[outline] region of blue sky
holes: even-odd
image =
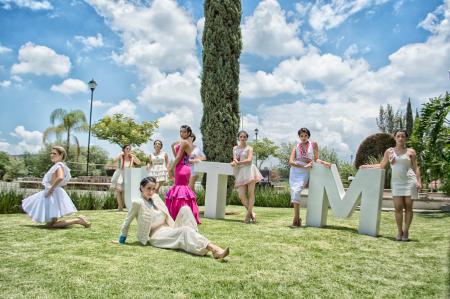
[[[380,105],[389,103],[396,107],[404,107],[408,97],[417,108],[428,99],[449,90],[450,48],[450,0],[411,0],[247,1],[243,1],[243,13],[241,26],[244,46],[241,58],[241,106],[244,128],[252,132],[258,126],[261,137],[267,137],[278,143],[296,140],[296,129],[305,126],[311,129],[313,139],[336,150],[341,158],[349,159],[363,138],[376,131],[375,119]],[[108,114],[120,112],[139,120],[160,120],[160,128],[154,137],[163,139],[166,145],[177,138],[178,126],[189,123],[198,135],[202,108],[199,94],[201,65],[201,37],[204,22],[202,1],[105,1],[0,0],[0,149],[15,154],[38,151],[42,145],[42,132],[50,126],[49,115],[55,108],[82,109],[88,117],[90,94],[86,84],[92,77],[99,83],[94,95],[93,122]],[[121,149],[94,138],[92,142],[102,146],[114,155]],[[79,136],[82,145],[87,145],[87,133]],[[152,148],[150,143],[142,147],[148,153]]]

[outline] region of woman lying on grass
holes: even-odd
[[[131,221],[136,217],[138,222],[137,229],[137,238],[144,246],[149,242],[152,246],[169,249],[181,249],[187,252],[197,255],[206,255],[210,250],[216,259],[222,259],[229,254],[229,248],[223,249],[207,240],[204,236],[198,233],[197,224],[190,208],[186,206],[181,208],[175,221],[171,217],[166,206],[155,191],[157,186],[156,178],[151,177],[145,177],[140,183],[141,197],[134,200],[121,229],[121,234],[118,241],[114,240],[113,243],[117,243],[124,244],[126,239]]]

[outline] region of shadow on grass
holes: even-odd
[[[417,217],[429,219],[441,219],[450,218],[450,212],[442,212],[428,211],[424,211],[422,212],[418,212],[414,213]]]
[[[78,228],[84,228],[84,227],[76,225],[71,225],[64,227],[48,227],[47,225],[43,224],[27,224],[25,225],[21,225],[19,226],[26,227],[37,229],[54,230],[75,229]]]

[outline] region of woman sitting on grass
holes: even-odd
[[[188,206],[181,207],[175,221],[171,217],[166,206],[157,193],[155,193],[157,186],[156,178],[151,177],[145,177],[140,183],[141,197],[132,201],[132,205],[122,226],[121,233],[118,241],[114,240],[113,243],[117,243],[124,244],[126,239],[131,221],[137,217],[137,239],[145,246],[148,242],[154,247],[169,249],[180,249],[196,255],[206,255],[208,251],[211,251],[215,259],[221,259],[225,257],[229,254],[229,248],[223,249],[207,240],[204,236],[198,233],[197,224],[191,210]]]
[[[78,211],[69,196],[62,187],[71,179],[70,170],[63,162],[67,155],[64,148],[57,146],[53,146],[50,154],[51,160],[54,164],[45,175],[42,181],[45,190],[39,192],[30,196],[22,201],[22,209],[36,222],[46,222],[48,227],[53,228],[63,228],[75,224],[80,224],[87,228],[91,226],[86,218],[82,216],[73,219],[65,220],[58,220],[58,218]]]

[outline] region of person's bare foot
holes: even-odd
[[[291,227],[296,228],[301,227],[301,218],[297,219],[294,219],[292,224]]]
[[[229,247],[225,248],[225,249],[221,251],[217,251],[213,252],[213,257],[216,259],[222,259],[229,255]]]
[[[401,241],[409,241],[409,233],[408,232],[404,232],[401,238]]]
[[[91,226],[91,224],[85,216],[81,215],[77,217],[81,220],[83,226],[86,228],[90,228]]]

